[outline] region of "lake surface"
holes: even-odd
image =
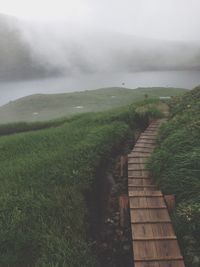
[[[64,77],[47,79],[37,80],[24,81],[12,82],[0,82],[0,105],[3,105],[7,103],[12,100],[33,94],[41,93],[45,94],[50,93],[59,93],[79,91],[87,90],[91,90],[104,87],[115,87],[113,86],[121,87],[123,82],[124,84],[123,86],[128,88],[147,87],[159,86],[164,87],[175,87],[188,88],[190,89],[200,84],[200,71],[159,71],[155,72],[146,72],[124,73],[107,73],[89,74],[79,75],[71,77]]]

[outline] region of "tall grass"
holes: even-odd
[[[177,208],[173,216],[174,223],[185,257],[186,262],[188,267],[195,267],[200,266],[200,86],[190,92],[180,97],[174,98],[170,103],[172,117],[166,125],[162,127],[158,141],[158,146],[149,163],[149,167],[153,173],[158,184],[166,194],[175,194],[177,201]]]
[[[92,252],[88,234],[89,229],[88,210],[85,199],[85,194],[89,194],[96,177],[96,171],[103,161],[109,162],[113,156],[119,153],[126,141],[133,138],[134,131],[142,129],[148,124],[148,111],[141,115],[135,111],[135,107],[131,106],[107,112],[97,113],[90,113],[74,117],[59,126],[32,132],[21,133],[0,138],[0,248],[0,267],[25,267],[29,266],[40,267],[81,267],[89,267],[96,266],[96,259]]]
[[[68,119],[69,118],[59,118],[61,119],[49,120],[51,121],[37,122],[20,122],[16,123],[0,124],[0,136],[8,135],[13,134],[24,132],[33,131],[50,128],[51,127],[57,127],[65,123]]]

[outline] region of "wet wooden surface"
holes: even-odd
[[[137,267],[185,267],[178,243],[173,228],[164,197],[161,191],[157,188],[156,184],[152,181],[150,173],[146,169],[145,162],[154,150],[156,137],[159,127],[164,121],[164,119],[153,121],[150,125],[140,136],[132,151],[128,156],[128,188],[130,208],[130,214],[133,244],[134,266]]]

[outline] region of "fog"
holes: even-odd
[[[10,14],[19,18],[31,21],[45,22],[54,21],[66,21],[70,27],[74,25],[81,26],[92,29],[96,31],[100,30],[105,31],[117,32],[149,38],[154,38],[168,40],[200,40],[200,34],[199,30],[200,20],[200,0],[122,0],[83,0],[16,0],[0,0],[0,12],[6,14]]]
[[[9,82],[13,80],[30,80],[35,79],[35,86],[37,86],[37,79],[60,77],[66,79],[66,91],[74,88],[78,90],[87,89],[88,84],[92,84],[97,88],[107,84],[111,86],[116,84],[112,77],[127,77],[132,74],[156,71],[158,76],[161,71],[168,72],[187,71],[190,84],[199,83],[196,73],[200,72],[200,0],[126,0],[122,1],[106,0],[61,0],[43,1],[35,0],[27,1],[23,0],[13,1],[9,0],[5,1],[0,0],[0,12],[6,14],[0,22],[0,31],[4,20],[9,27],[2,32],[0,47],[0,60],[5,63],[0,66],[0,80]],[[177,74],[177,83],[173,81],[159,83],[155,80],[155,85],[175,84],[180,87],[187,87],[188,85],[184,77]],[[144,83],[138,81],[135,85],[135,80],[131,83],[136,87]],[[145,85],[153,85],[151,81],[147,79]],[[0,83],[1,93],[6,84]],[[52,92],[64,91],[59,86],[58,81],[58,89]],[[194,76],[190,75],[192,71],[196,72]],[[46,92],[47,88],[45,88],[39,92]],[[7,33],[7,40],[3,37]],[[26,95],[25,91],[23,88],[23,95]],[[52,87],[46,83],[46,87]],[[27,94],[30,90],[27,86]],[[34,92],[38,92],[37,87]]]
[[[52,66],[58,68],[66,75],[70,75],[77,72],[85,73],[129,71],[170,70],[194,69],[199,69],[200,63],[200,1],[196,0],[170,0],[166,1],[154,0],[126,0],[122,1],[116,0],[87,0],[83,1],[77,0],[41,1],[36,0],[35,2],[29,1],[29,9],[25,4],[26,10],[18,15],[27,22],[18,24],[25,38],[29,43],[32,48],[33,56],[39,59],[48,66]]]
[[[139,37],[134,35],[129,35],[121,32],[112,32],[108,30],[94,30],[84,26],[70,25],[64,21],[62,22],[51,22],[38,24],[34,23],[23,24],[19,24],[20,29],[24,39],[28,43],[31,48],[33,58],[37,58],[41,63],[50,68],[52,67],[57,69],[64,75],[68,76],[80,73],[93,73],[130,71],[135,72],[135,71],[170,70],[192,70],[190,69],[200,70],[200,42],[196,41],[169,41],[150,38]]]

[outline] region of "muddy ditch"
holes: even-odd
[[[97,173],[97,177],[90,200],[90,234],[92,237],[92,249],[97,256],[98,262],[99,263],[98,267],[132,267],[133,265],[132,252],[131,227],[130,223],[129,212],[125,212],[125,216],[120,216],[120,199],[122,203],[124,198],[126,203],[126,201],[128,194],[128,185],[127,162],[127,156],[119,156],[111,166],[105,168],[105,164]]]

